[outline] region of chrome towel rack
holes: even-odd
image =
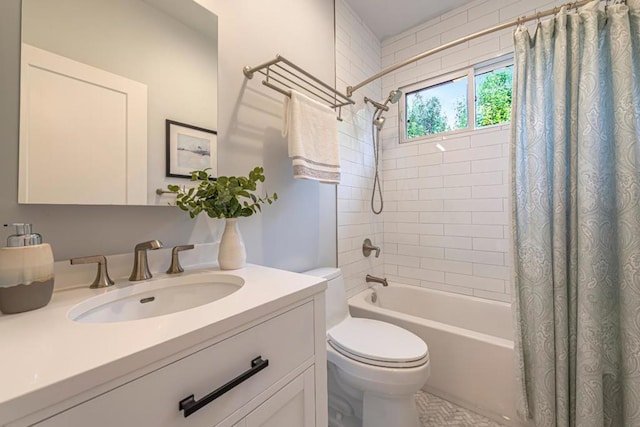
[[[338,111],[338,115],[337,119],[341,121],[342,106],[351,105],[356,103],[345,95],[293,63],[282,56],[278,54],[274,59],[254,67],[246,66],[242,70],[247,79],[252,79],[255,71],[265,76],[262,84],[286,96],[291,96],[290,90],[295,89],[301,89],[305,92],[313,96],[318,100],[326,104],[331,108]]]

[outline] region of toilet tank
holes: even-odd
[[[326,326],[327,330],[339,323],[349,316],[344,280],[340,269],[336,268],[319,268],[301,273],[308,275],[325,278],[328,282],[328,287],[326,291]]]

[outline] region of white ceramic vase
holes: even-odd
[[[246,260],[246,249],[239,230],[237,220],[236,218],[227,218],[224,231],[222,235],[219,247],[218,262],[220,269],[225,270],[232,270],[244,267]]]

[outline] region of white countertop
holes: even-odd
[[[75,288],[56,291],[49,305],[40,309],[15,315],[0,315],[0,426],[36,411],[63,401],[78,394],[206,341],[322,291],[326,286],[324,279],[255,265],[249,265],[243,269],[220,272],[217,267],[188,271],[181,274],[200,274],[213,271],[238,276],[245,280],[245,285],[238,291],[220,300],[198,307],[167,315],[125,322],[107,323],[79,323],[68,319],[67,314],[73,306],[93,296],[99,295],[122,286],[136,286],[125,279],[116,280],[116,285],[106,289]],[[156,274],[149,282],[167,277],[167,274]]]

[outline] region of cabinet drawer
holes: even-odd
[[[90,400],[37,424],[40,427],[70,427],[90,425],[94,427],[129,426],[213,426],[273,384],[314,355],[313,303],[307,303],[249,329]],[[180,402],[191,395],[198,401],[216,389],[228,383],[251,368],[251,361],[259,356],[268,361],[268,366],[234,387],[186,418],[179,408]]]

